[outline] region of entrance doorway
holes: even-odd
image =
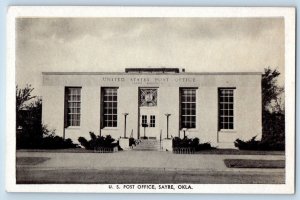
[[[140,88],[139,91],[139,138],[143,138],[145,137],[151,139],[158,139],[159,137],[159,121],[158,119],[159,115],[159,111],[157,105],[158,102],[157,97],[158,89],[156,88]]]
[[[150,139],[157,139],[159,136],[158,117],[158,113],[157,110],[152,109],[140,108],[140,136],[142,137],[146,137]]]

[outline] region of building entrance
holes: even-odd
[[[147,137],[145,138],[154,139],[158,139],[159,137],[158,114],[157,110],[144,108],[140,108],[140,130],[140,138]]]
[[[157,95],[158,89],[156,88],[140,88],[139,91],[139,138],[143,138],[145,137],[151,139],[158,139],[159,137],[159,113],[157,105]]]

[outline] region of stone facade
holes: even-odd
[[[252,72],[218,73],[204,73],[174,72],[170,71],[162,72],[157,71],[151,72],[136,71],[134,72],[128,72],[120,73],[74,72],[43,72],[43,105],[42,116],[43,122],[49,129],[55,129],[57,135],[70,138],[76,143],[79,136],[89,138],[89,132],[91,131],[97,134],[110,135],[116,139],[124,136],[124,128],[125,124],[124,113],[128,113],[126,121],[126,133],[128,137],[131,135],[135,138],[143,136],[146,129],[146,136],[156,137],[158,139],[167,137],[167,118],[165,114],[170,114],[168,130],[169,137],[179,136],[183,137],[183,133],[180,120],[180,89],[185,88],[194,88],[196,91],[196,127],[185,130],[188,137],[198,137],[201,142],[209,142],[213,145],[222,148],[233,147],[233,141],[238,138],[246,140],[256,135],[259,140],[262,134],[262,114],[261,73]],[[219,101],[218,92],[220,88],[234,88],[234,128],[230,130],[220,130],[219,125]],[[67,87],[81,87],[80,126],[67,127],[66,123],[66,103],[65,96]],[[102,122],[103,120],[102,92],[103,88],[112,88],[117,88],[117,127],[104,127]],[[140,107],[140,94],[142,88],[154,88],[157,92],[157,105],[146,107]],[[148,122],[151,114],[155,116],[155,127],[142,127],[142,121],[141,117],[142,113],[148,116]],[[152,96],[146,98],[152,99]]]

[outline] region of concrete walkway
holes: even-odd
[[[271,172],[284,172],[284,169],[249,169],[227,168],[224,163],[224,159],[248,159],[271,160],[285,160],[284,155],[238,155],[194,154],[174,154],[169,152],[147,151],[123,151],[115,153],[108,153],[104,154],[96,153],[55,153],[50,151],[48,152],[17,152],[17,157],[47,157],[51,159],[36,165],[25,165],[17,166],[18,168],[23,167],[30,167],[33,171],[35,168],[42,169],[92,169],[103,170],[139,168],[140,169],[158,170],[159,169],[169,171],[175,170],[190,171],[205,171],[209,172],[220,171],[255,171],[264,172],[262,171]]]

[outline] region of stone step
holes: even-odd
[[[162,145],[157,144],[159,145],[138,145],[134,147],[136,148],[158,148]]]
[[[134,151],[164,151],[161,149],[135,149],[133,148]]]
[[[133,147],[133,149],[160,149],[160,146],[156,147]]]
[[[137,145],[133,147],[134,150],[145,151],[158,151],[162,148],[161,147],[160,141],[153,139],[142,139],[140,140],[139,140]]]
[[[159,147],[161,145],[159,144],[154,144],[156,145],[151,144],[153,145],[147,144],[149,145],[136,145],[136,147]]]
[[[140,143],[136,145],[138,146],[151,146],[160,145],[159,141],[158,143]]]
[[[157,148],[161,146],[159,145],[138,145],[135,147],[140,148]]]

